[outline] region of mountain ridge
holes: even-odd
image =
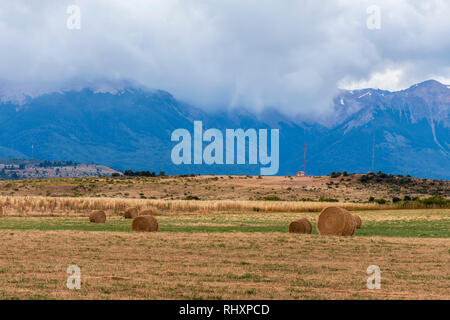
[[[327,127],[320,123],[304,122],[273,109],[257,114],[244,110],[228,110],[210,113],[178,100],[170,93],[160,90],[150,90],[128,87],[113,93],[86,88],[82,90],[49,93],[30,99],[21,105],[11,102],[0,102],[0,157],[30,158],[33,144],[35,156],[45,159],[100,163],[122,170],[126,169],[164,171],[170,174],[201,173],[232,174],[258,174],[259,166],[176,166],[171,163],[170,152],[174,144],[170,140],[171,131],[180,128],[192,129],[194,120],[203,121],[205,128],[244,128],[280,128],[280,175],[294,174],[303,167],[303,144],[308,143],[307,170],[310,174],[327,174],[332,171],[365,172],[372,170],[434,178],[450,179],[450,137],[449,128],[450,90],[448,86],[433,80],[420,83],[404,90],[393,92],[375,89],[349,90],[341,91],[334,100],[336,123]],[[372,152],[375,151],[375,161],[372,167]]]
[[[93,164],[81,163],[77,163],[70,161],[54,161],[31,159],[0,159],[0,180],[29,179],[60,178],[100,177],[116,175],[121,175],[121,173],[113,169],[106,166]]]

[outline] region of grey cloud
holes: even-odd
[[[390,69],[401,70],[398,86],[406,86],[431,77],[450,78],[450,2],[441,0],[415,1],[362,1],[340,0],[336,1],[254,0],[241,1],[233,0],[113,0],[25,1],[17,0],[13,2],[2,1],[0,9],[0,93],[4,95],[16,95],[22,92],[30,94],[100,83],[119,83],[124,80],[133,81],[150,88],[167,90],[180,99],[206,109],[244,107],[260,110],[266,107],[277,107],[283,112],[315,117],[330,113],[332,100],[343,78],[355,82],[370,79],[372,75]],[[368,30],[366,26],[367,7],[374,4],[380,7],[382,15],[382,30]],[[67,8],[71,3],[81,7],[81,30],[66,30]]]

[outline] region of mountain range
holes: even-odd
[[[164,171],[168,174],[200,173],[205,174],[259,174],[259,165],[191,165],[175,166],[171,160],[171,150],[176,143],[171,141],[171,133],[179,128],[193,129],[193,121],[202,120],[204,128],[232,129],[241,128],[280,128],[280,162],[279,175],[293,175],[303,168],[303,145],[307,144],[307,174],[315,175],[328,174],[333,171],[361,172],[378,171],[429,178],[450,179],[450,86],[431,80],[413,86],[405,90],[394,92],[373,89],[353,90],[341,90],[334,100],[334,111],[332,119],[326,123],[312,122],[307,123],[273,109],[257,114],[240,109],[220,112],[207,112],[178,100],[168,92],[129,87],[115,92],[100,92],[90,89],[48,93],[18,102],[0,99],[0,158],[26,158],[73,161],[106,165],[119,170],[131,169],[136,170]]]

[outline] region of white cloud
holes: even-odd
[[[349,90],[353,90],[365,88],[371,88],[384,90],[397,91],[404,89],[408,87],[414,83],[411,83],[405,86],[400,85],[404,73],[402,69],[391,70],[393,69],[388,69],[383,72],[376,72],[369,76],[369,78],[356,81],[352,81],[346,78],[342,79],[338,84],[340,88]]]
[[[4,94],[15,94],[19,92],[37,92],[128,80],[153,88],[167,90],[178,98],[206,109],[243,106],[259,110],[265,107],[277,107],[283,112],[319,115],[331,110],[330,103],[339,86],[346,85],[350,87],[367,86],[393,90],[434,77],[450,79],[450,2],[443,0],[356,1],[348,0],[331,1],[261,0],[101,0],[33,1],[17,0],[2,4],[0,8],[0,91]],[[81,9],[81,30],[66,29],[67,5],[78,4]],[[380,6],[382,21],[380,30],[368,30],[366,26],[367,7],[374,4]]]

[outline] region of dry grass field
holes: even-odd
[[[39,184],[43,185],[42,189],[60,190],[66,184],[80,184],[80,179],[45,180],[0,182],[0,190],[9,184],[15,184],[15,194],[0,195],[0,242],[0,299],[448,299],[450,295],[450,209],[446,207],[422,208],[416,204],[384,204],[343,201],[335,203],[311,201],[272,201],[250,200],[235,190],[235,194],[215,192],[216,198],[203,195],[199,200],[181,200],[185,190],[179,188],[186,178],[148,179],[102,179],[95,180],[97,187],[104,183],[132,183],[128,197],[99,197],[93,194],[72,196],[60,194],[54,197],[39,195]],[[321,236],[317,234],[316,221],[319,211],[329,205],[343,207],[362,217],[363,224],[353,237]],[[142,210],[153,206],[158,208],[159,233],[131,233],[131,221],[119,216],[124,209],[135,205]],[[169,182],[166,191],[175,196],[153,199],[131,196],[131,192],[137,193],[148,184],[152,185]],[[281,182],[292,183],[290,178],[263,179],[239,177],[231,179],[224,177],[225,182],[216,186],[223,188],[229,182],[262,184],[255,190],[262,190],[276,181],[278,189]],[[313,223],[313,235],[288,234],[288,226],[291,221],[304,217]],[[69,265],[78,265],[81,269],[81,290],[69,290],[66,286],[67,276],[66,270]],[[379,265],[381,273],[381,290],[369,290],[366,285],[367,277],[366,270],[369,265]],[[107,221],[103,224],[90,223],[88,217],[91,210],[106,211]],[[200,186],[192,184],[186,193],[199,194]],[[194,179],[211,179],[202,176]]]
[[[269,196],[275,196],[286,201],[297,201],[318,200],[322,197],[336,199],[342,202],[365,202],[371,197],[390,200],[395,196],[402,198],[406,196],[423,198],[433,195],[440,195],[444,197],[450,197],[450,181],[397,177],[383,179],[378,178],[366,183],[360,182],[362,174],[354,174],[347,176],[341,176],[333,178],[329,176],[311,177],[272,177],[236,176],[215,176],[136,178],[91,178],[0,181],[0,196],[41,196],[64,197],[89,197],[154,199],[173,200],[182,200],[196,197],[202,200],[238,200],[242,201],[259,200]]]
[[[289,222],[298,217],[306,217],[314,222],[317,216],[315,212],[295,213],[230,213],[162,215],[158,217],[161,232],[144,234],[131,233],[130,221],[117,216],[109,216],[106,224],[90,224],[86,217],[4,217],[0,219],[0,298],[5,299],[445,299],[449,297],[450,277],[450,209],[434,209],[430,210],[396,210],[354,211],[363,218],[363,228],[352,238],[327,237],[316,235],[293,235],[286,232]],[[73,263],[82,269],[82,288],[78,292],[66,289],[66,268]],[[382,290],[368,290],[366,268],[373,264],[380,266],[382,273]]]
[[[0,196],[0,206],[4,207],[3,216],[23,216],[27,217],[34,216],[84,216],[92,210],[102,210],[106,211],[111,215],[118,215],[129,207],[137,207],[141,210],[151,207],[155,207],[161,210],[161,214],[165,215],[182,214],[214,213],[247,212],[317,212],[330,205],[330,203],[322,202],[269,201],[246,201],[224,200],[207,200],[203,201],[191,200],[155,200],[133,199],[103,198],[78,198],[58,197],[54,198],[48,197],[23,196],[5,197]],[[376,203],[350,203],[342,202],[340,203],[333,203],[334,206],[339,206],[349,210],[376,210],[397,209],[398,205],[380,205]]]
[[[2,242],[0,266],[0,298],[5,299],[449,299],[449,239],[414,239],[367,237],[346,238],[309,236],[298,236],[274,233],[173,233],[167,232],[144,234],[117,232],[60,231],[0,231],[0,238]],[[368,290],[366,286],[366,268],[374,263],[382,269],[382,290]],[[67,277],[66,268],[73,263],[81,267],[82,290],[68,290],[65,286]]]

